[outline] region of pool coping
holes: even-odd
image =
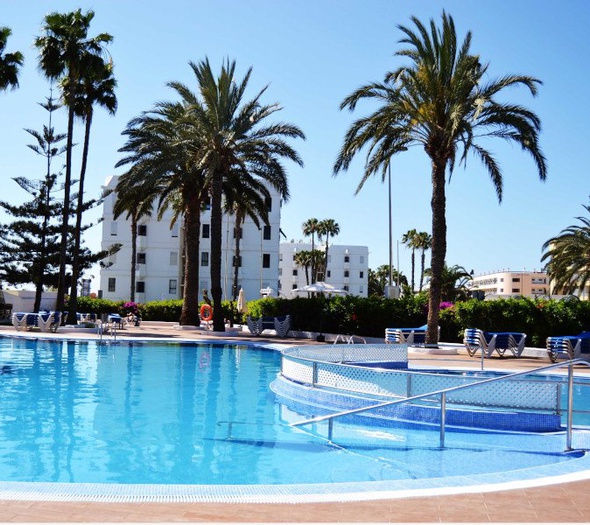
[[[158,502],[181,503],[203,502],[218,503],[309,503],[365,501],[488,492],[539,487],[590,479],[590,454],[586,453],[581,457],[562,462],[513,471],[452,477],[361,482],[308,484],[260,485],[180,485],[36,482],[0,482],[0,500],[71,502],[75,501],[112,503],[116,502],[131,503]],[[120,342],[191,343],[242,344],[259,348],[279,351],[295,344],[261,342],[229,338],[204,339],[190,338],[158,338],[140,339],[136,337],[118,337]],[[74,336],[62,336],[45,337],[41,334],[28,334],[0,333],[1,336],[58,341],[85,340]]]
[[[207,502],[228,503],[309,503],[365,501],[486,492],[530,488],[590,479],[590,454],[569,461],[507,472],[438,478],[365,482],[279,485],[176,485],[140,484],[72,483],[30,482],[0,482],[0,500],[39,501],[75,501],[112,503],[131,502],[141,503],[150,502],[185,503]]]

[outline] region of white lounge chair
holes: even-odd
[[[12,314],[12,323],[16,330],[21,331],[28,330],[34,327],[37,327],[37,314],[22,312],[16,312]]]
[[[427,329],[427,325],[422,325],[424,326],[413,328],[387,328],[385,331],[385,343],[390,344],[407,344],[411,346],[425,346]],[[440,326],[438,329],[440,335]]]
[[[520,357],[525,347],[526,334],[517,332],[485,332],[479,329],[474,329],[470,328],[465,330],[464,337],[464,344],[468,353],[472,357],[479,351],[483,352],[484,357],[489,357],[495,352],[502,357],[505,355],[506,351],[510,351],[515,357]]]
[[[56,332],[60,324],[61,320],[61,316],[59,312],[40,312],[37,316],[37,322],[38,326],[42,332]]]

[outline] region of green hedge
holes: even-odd
[[[255,317],[271,317],[291,314],[293,330],[360,335],[368,337],[384,337],[384,330],[389,327],[411,327],[425,325],[427,318],[427,295],[418,294],[394,300],[376,297],[361,298],[352,296],[318,297],[285,299],[281,298],[266,298],[248,302],[248,315]],[[576,334],[584,330],[590,330],[590,302],[573,300],[521,299],[502,299],[491,301],[481,301],[473,299],[455,305],[442,311],[440,316],[441,340],[448,342],[461,342],[464,328],[478,328],[488,331],[514,331],[527,333],[527,345],[544,347],[547,336]],[[142,319],[178,322],[182,307],[182,300],[166,300],[138,304]],[[78,301],[78,311],[101,314],[117,312],[125,316],[124,302],[80,297]],[[246,316],[236,311],[236,302],[224,301],[222,305],[224,317],[233,324],[245,324]]]

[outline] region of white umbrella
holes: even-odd
[[[245,294],[243,288],[240,288],[237,301],[237,308],[238,312],[246,314],[247,312],[247,304],[245,298]]]
[[[322,281],[318,281],[318,282],[298,288],[291,290],[294,292],[310,293],[312,292],[316,293],[335,294],[345,294],[349,293],[345,290],[337,288],[330,284]]]

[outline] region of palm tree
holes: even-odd
[[[195,128],[199,134],[199,146],[194,153],[196,161],[210,176],[211,216],[211,291],[213,302],[213,323],[215,331],[223,330],[224,322],[221,304],[222,292],[221,281],[222,239],[222,202],[224,181],[242,178],[252,181],[264,181],[279,192],[283,201],[288,200],[289,196],[286,172],[279,159],[286,158],[300,165],[304,165],[295,150],[286,143],[285,138],[304,138],[303,132],[296,126],[283,123],[264,125],[268,118],[281,108],[277,104],[265,105],[260,100],[266,88],[260,91],[253,99],[246,101],[244,97],[252,71],[250,67],[242,80],[237,79],[235,73],[236,66],[235,61],[225,61],[216,79],[207,58],[197,64],[189,63],[197,79],[199,95],[192,106],[191,115],[197,124]],[[175,83],[176,90],[183,91],[187,88]]]
[[[74,230],[74,249],[72,263],[72,283],[68,306],[69,314],[75,318],[77,306],[77,287],[80,271],[80,250],[82,226],[82,216],[84,209],[84,186],[90,140],[90,134],[95,104],[100,106],[107,110],[111,115],[115,114],[117,107],[117,101],[115,93],[116,81],[113,76],[113,67],[111,62],[107,64],[99,64],[101,69],[95,70],[90,69],[86,70],[80,80],[80,85],[76,91],[75,114],[83,119],[85,123],[85,131],[82,158],[78,188],[76,212],[76,224]],[[69,85],[69,79],[63,80]]]
[[[117,187],[123,194],[122,199],[136,191],[141,196],[140,203],[145,203],[145,209],[141,206],[135,211],[122,203],[123,209],[131,209],[137,220],[147,213],[150,198],[157,206],[159,219],[168,208],[174,209],[173,222],[182,215],[184,223],[184,264],[183,305],[179,322],[183,325],[199,324],[199,251],[200,245],[201,211],[208,198],[208,179],[205,172],[194,160],[193,152],[199,145],[199,138],[189,114],[193,99],[189,92],[181,94],[182,102],[159,102],[149,111],[130,121],[123,133],[127,138],[127,142],[119,151],[129,154],[117,163],[116,168],[130,163],[131,167],[119,180]]]
[[[590,281],[590,218],[580,216],[575,218],[582,224],[568,226],[557,236],[550,239],[544,243],[543,248],[545,252],[542,256],[541,261],[546,261],[544,268],[550,278],[552,285],[552,293],[574,294],[576,292],[582,292],[587,288]],[[590,206],[584,205],[585,211],[590,212]]]
[[[416,242],[416,237],[418,233],[416,229],[411,229],[402,236],[402,243],[411,249],[411,289],[413,293],[415,290],[415,251],[417,247]]]
[[[466,300],[468,297],[467,283],[472,279],[472,275],[463,266],[455,265],[449,268],[445,263],[442,274],[441,301],[454,302],[458,300]],[[430,268],[425,270],[425,276],[431,276],[432,272]]]
[[[315,250],[315,236],[317,233],[319,238],[319,225],[320,221],[316,218],[311,218],[303,223],[302,228],[303,233],[306,237],[309,236],[311,237],[311,251],[314,252]],[[311,273],[312,277],[311,278],[313,284],[316,280],[316,270],[314,262],[312,260]]]
[[[306,278],[306,285],[310,285],[310,277],[309,273],[313,260],[313,251],[303,250],[296,253],[294,257],[294,261],[296,265],[304,269]]]
[[[88,37],[89,27],[95,13],[90,10],[84,15],[79,9],[73,12],[62,14],[54,12],[45,16],[42,36],[36,38],[33,43],[39,51],[39,67],[48,79],[61,81],[63,103],[68,107],[68,115],[64,196],[62,220],[62,235],[60,253],[60,267],[57,293],[56,310],[62,311],[65,300],[65,274],[67,258],[67,246],[69,229],[71,173],[72,167],[73,132],[76,100],[78,85],[84,71],[100,69],[106,49],[105,45],[112,41],[112,36],[106,33],[102,33],[93,38]]]
[[[385,286],[388,285],[390,276],[390,268],[388,264],[379,266],[376,270],[369,269],[368,276],[368,296],[376,296],[383,297],[385,292]],[[399,286],[404,287],[408,287],[407,278],[402,273],[395,269],[391,269],[392,277]]]
[[[426,232],[418,232],[415,237],[414,242],[416,249],[421,250],[421,266],[419,288],[420,293],[423,288],[424,277],[425,267],[425,252],[430,249],[432,243],[432,239],[431,235]]]
[[[344,143],[334,166],[334,174],[349,168],[354,157],[367,147],[368,152],[358,192],[369,177],[379,173],[384,181],[393,156],[412,146],[422,147],[431,161],[432,196],[431,201],[432,217],[431,278],[430,285],[427,342],[436,345],[443,270],[446,254],[446,203],[445,186],[447,173],[451,175],[457,160],[464,164],[470,152],[484,164],[494,184],[499,202],[502,196],[502,172],[492,153],[486,148],[490,138],[500,138],[518,145],[533,157],[541,181],[546,177],[546,162],[539,145],[540,119],[527,108],[507,102],[503,95],[504,89],[524,85],[534,97],[540,81],[532,77],[519,75],[506,75],[496,79],[489,79],[488,64],[482,64],[479,56],[471,53],[471,31],[467,34],[462,44],[458,45],[453,18],[442,11],[442,25],[439,29],[432,18],[428,29],[416,17],[411,18],[417,30],[399,26],[404,36],[399,42],[408,46],[397,52],[398,56],[407,58],[411,63],[386,74],[384,81],[365,85],[346,97],[340,107],[353,111],[359,101],[367,99],[381,104],[373,113],[354,122],[345,136]],[[499,94],[503,101],[495,100]]]
[[[251,218],[255,225],[260,229],[261,225],[259,218],[263,220],[264,224],[268,226],[268,201],[271,197],[267,189],[256,181],[254,187],[248,185],[249,181],[243,178],[227,181],[225,192],[224,208],[225,212],[235,215],[234,233],[235,247],[234,272],[232,288],[232,299],[236,302],[239,291],[239,271],[241,255],[240,252],[242,226],[247,216]]]
[[[12,32],[10,28],[6,27],[0,27],[0,91],[10,88],[15,90],[18,86],[18,80],[19,68],[23,65],[24,57],[21,52],[6,53],[5,50],[8,38],[11,36]]]
[[[337,236],[340,232],[340,227],[338,223],[336,223],[334,219],[326,219],[319,222],[318,229],[318,234],[326,239],[325,259],[324,266],[325,272],[325,276],[324,281],[327,277],[328,269],[328,262],[329,240],[330,236]]]
[[[118,182],[116,189],[116,199],[113,209],[114,220],[124,213],[126,213],[126,219],[131,220],[131,246],[130,289],[129,300],[135,303],[136,264],[137,266],[137,246],[138,228],[139,222],[142,218],[151,216],[156,195],[153,191],[153,188],[147,188],[144,184],[138,187],[133,185],[133,177],[121,177]]]

